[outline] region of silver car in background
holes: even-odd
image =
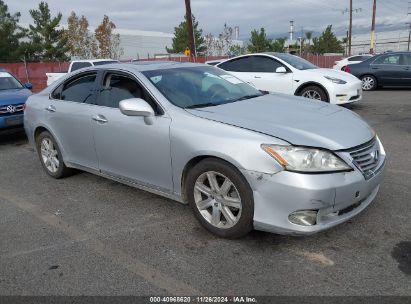
[[[224,71],[210,66],[187,63],[161,63],[145,64],[115,64],[84,69],[68,75],[43,91],[28,98],[25,116],[25,128],[30,142],[35,146],[45,171],[55,179],[69,175],[75,168],[99,175],[182,202],[189,204],[200,223],[215,235],[231,238],[240,237],[255,229],[284,234],[310,234],[330,228],[347,220],[364,210],[375,198],[379,189],[385,162],[384,148],[373,130],[356,114],[346,109],[325,103],[287,95],[263,93]]]

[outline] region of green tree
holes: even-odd
[[[183,20],[178,26],[174,28],[174,37],[172,41],[172,48],[166,48],[167,53],[182,53],[189,47],[188,28],[187,20],[186,15]],[[197,55],[205,54],[206,50],[205,39],[202,37],[203,30],[198,28],[200,27],[193,14],[192,18],[193,22],[193,26],[195,45]]]
[[[26,36],[26,30],[18,25],[20,15],[19,11],[13,14],[9,14],[8,7],[2,0],[0,0],[0,58],[2,60],[14,60],[19,59],[23,52],[22,46],[20,43],[20,39]]]
[[[64,29],[59,29],[62,14],[58,13],[56,17],[51,16],[50,10],[46,2],[41,2],[37,10],[31,10],[29,11],[34,23],[30,25],[29,33],[30,43],[26,44],[28,53],[31,59],[44,60],[44,61],[61,60],[68,60],[67,54],[70,48],[67,42],[68,38],[64,33]]]
[[[307,31],[306,33],[305,31],[305,36],[308,42],[309,47],[311,45],[312,35],[313,37],[313,32],[311,31]]]
[[[251,37],[249,43],[247,47],[248,52],[252,53],[256,53],[268,51],[272,48],[271,47],[272,42],[267,36],[264,28],[259,29],[261,30],[256,30],[254,29],[251,33]]]
[[[332,53],[341,53],[343,52],[343,48],[341,42],[342,41],[339,41],[335,35],[332,30],[332,25],[328,25],[324,32],[322,33],[320,37],[317,38],[317,37],[313,39],[312,50],[313,52],[317,54]]]
[[[230,55],[235,56],[244,55],[246,52],[246,48],[239,45],[231,45],[229,49],[229,51]]]
[[[283,52],[285,47],[285,43],[287,40],[287,38],[281,37],[283,38],[278,38],[274,40],[271,41],[270,47],[269,51],[278,52]]]

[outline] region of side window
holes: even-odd
[[[63,87],[63,84],[59,85],[50,95],[52,99],[58,99],[58,100],[62,99],[61,96],[62,91]]]
[[[232,60],[223,63],[218,66],[220,68],[227,71],[238,72],[248,72],[252,71],[252,57],[244,57]]]
[[[405,65],[410,65],[411,67],[411,54],[404,54],[403,57],[404,57],[404,61]]]
[[[394,55],[392,55],[382,56],[376,59],[373,63],[373,64],[377,64],[394,65],[399,65],[400,63],[400,55],[398,54]]]
[[[283,65],[277,61],[273,59],[267,57],[261,56],[256,56],[254,57],[253,58],[253,72],[270,73],[271,73],[275,72],[278,67],[282,67]]]
[[[137,81],[127,76],[119,74],[113,73],[107,73],[104,78],[103,83],[103,87],[101,90],[100,96],[98,101],[98,105],[108,107],[114,108],[118,108],[121,100],[133,98],[140,98],[148,102],[153,108],[156,113],[161,113],[161,111],[155,102],[151,98],[149,95],[141,86]]]
[[[369,56],[362,56],[361,61],[364,61],[369,59],[373,57]]]
[[[351,62],[352,61],[360,61],[364,60],[363,57],[364,56],[354,56],[356,57],[352,57],[347,60]]]
[[[71,67],[71,72],[73,72],[73,71],[88,67],[92,66],[90,62],[74,62]]]
[[[60,96],[58,94],[58,88],[52,93],[58,95],[55,97],[61,97],[56,99],[71,101],[81,103],[85,103],[90,102],[92,97],[95,84],[96,77],[96,73],[89,74],[84,74],[79,77],[77,77],[66,82],[62,88]]]

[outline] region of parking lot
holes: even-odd
[[[411,92],[407,90],[393,90],[385,89],[365,94],[363,101],[350,107],[373,126],[385,146],[388,156],[385,180],[374,203],[360,215],[329,231],[308,237],[289,237],[254,231],[243,239],[229,240],[218,238],[205,231],[195,219],[189,207],[155,195],[86,173],[80,173],[62,180],[54,180],[45,174],[36,155],[28,144],[22,130],[3,132],[0,136],[0,294],[5,295],[155,295],[168,294],[191,295],[411,295],[411,160]]]

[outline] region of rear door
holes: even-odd
[[[272,58],[265,56],[253,56],[252,65],[253,72],[252,75],[252,81],[255,86],[260,90],[283,93],[288,94],[293,94],[295,90],[293,90],[293,74],[288,68],[278,61]],[[287,73],[276,73],[277,68],[284,67],[287,71]]]
[[[377,77],[378,83],[382,85],[393,86],[404,85],[404,79],[403,81],[404,71],[404,67],[401,63],[401,54],[388,54],[379,57],[372,63],[370,65],[371,72]]]
[[[96,151],[99,163],[100,172],[116,177],[123,178],[139,184],[157,188],[161,191],[168,192],[172,190],[170,143],[169,131],[171,119],[163,113],[161,109],[151,96],[134,76],[124,72],[106,71],[103,77],[92,117],[93,121],[93,131]],[[147,124],[144,117],[132,116],[126,116],[119,111],[119,101],[130,98],[141,98],[149,103],[157,114],[153,119],[152,124]]]
[[[89,71],[75,76],[69,79],[62,84],[51,93],[49,102],[46,108],[43,110],[47,112],[47,121],[51,131],[65,153],[65,161],[74,163],[81,166],[94,169],[98,169],[98,165],[94,145],[91,120],[91,114],[94,106],[92,104],[96,96],[97,71]]]

